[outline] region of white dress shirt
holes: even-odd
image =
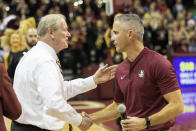
[[[94,81],[92,76],[85,79],[77,79],[70,81],[64,81],[63,77],[60,71],[59,67],[56,62],[57,56],[53,48],[52,48],[47,44],[43,42],[38,41],[37,45],[33,47],[30,51],[25,54],[20,61],[16,69],[14,78],[14,82],[13,86],[17,96],[22,106],[22,113],[20,117],[16,121],[20,123],[33,125],[39,127],[43,129],[54,130],[58,130],[63,128],[66,122],[73,124],[77,126],[81,124],[82,119],[81,115],[76,112],[67,102],[68,99],[77,95],[93,89],[97,86]]]

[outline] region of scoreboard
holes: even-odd
[[[196,88],[196,56],[183,56],[179,57],[173,57],[173,65],[175,69],[176,74],[178,79],[179,84],[181,88]]]
[[[195,116],[196,114],[196,54],[176,54],[172,56],[172,61],[178,81],[182,94],[183,98],[184,106],[185,104],[184,110],[185,108],[185,114],[190,114],[190,116]]]

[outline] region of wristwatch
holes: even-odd
[[[148,117],[145,117],[146,123],[146,127],[147,125],[146,129],[148,129],[152,126],[151,125],[150,121]]]

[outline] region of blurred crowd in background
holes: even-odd
[[[12,34],[17,31],[21,37],[17,37],[20,39],[19,45],[21,48],[14,49],[14,53],[25,49],[25,42],[22,37],[24,36],[28,28],[36,27],[41,17],[46,14],[55,13],[61,13],[66,16],[66,20],[68,24],[71,35],[69,48],[62,51],[59,55],[63,69],[72,69],[74,75],[82,74],[82,68],[87,65],[92,64],[98,64],[104,61],[110,55],[113,59],[113,63],[120,63],[127,55],[116,53],[111,40],[110,40],[112,24],[114,16],[118,13],[137,13],[143,20],[145,29],[144,38],[144,45],[151,49],[160,53],[166,56],[171,52],[184,53],[196,52],[196,0],[130,0],[131,5],[123,4],[122,5],[117,12],[110,16],[106,15],[105,6],[105,0],[0,0],[0,34],[1,38],[0,47],[0,61],[5,61],[5,54],[13,49],[10,38]]]

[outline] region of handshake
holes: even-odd
[[[83,131],[85,131],[89,129],[93,123],[92,117],[91,119],[90,117],[86,112],[82,112],[81,114],[82,118],[82,121],[80,125],[79,124],[79,128]]]

